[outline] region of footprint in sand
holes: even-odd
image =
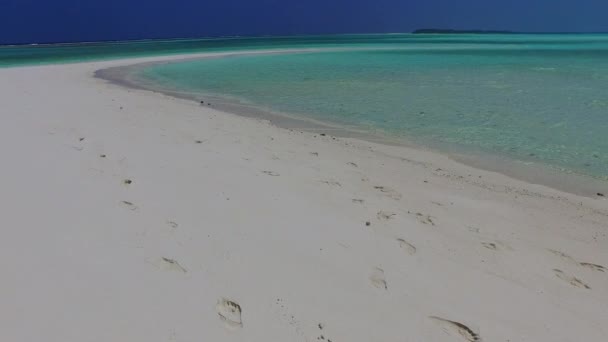
[[[472,232],[473,233],[479,234],[480,232],[480,228],[473,227],[469,226],[467,226],[468,231]]]
[[[132,203],[133,202],[126,201],[122,201],[122,204],[132,211],[137,211],[138,209],[139,208]]]
[[[480,335],[467,326],[461,323],[454,321],[449,320],[434,316],[430,316],[429,318],[439,324],[444,332],[451,336],[458,336],[463,337],[465,341],[474,342],[481,342],[482,340]]]
[[[331,180],[326,180],[324,181],[320,181],[320,183],[336,187],[342,187],[341,183],[337,181]]]
[[[280,174],[272,171],[263,171],[264,174],[271,176],[280,176]]]
[[[384,211],[379,211],[377,214],[377,219],[380,220],[389,220],[393,218],[393,217],[397,215],[396,213]]]
[[[317,337],[318,342],[319,341],[323,341],[332,342],[332,340],[331,339],[327,337],[327,338],[323,335],[322,334]],[[321,326],[320,323],[319,326]],[[322,328],[319,329],[322,330]]]
[[[560,251],[551,249],[547,249],[549,252],[565,260],[573,263],[578,264],[578,263],[574,258],[567,254]]]
[[[74,150],[78,151],[82,151],[83,150],[83,146],[71,146]],[[85,139],[86,138],[82,137],[78,139],[79,142],[83,142]]]
[[[553,269],[554,274],[560,279],[564,281],[569,283],[571,285],[580,288],[591,289],[591,287],[579,279],[573,276],[569,275],[558,269]]]
[[[385,274],[383,269],[377,267],[375,268],[374,268],[371,275],[370,276],[370,281],[373,286],[379,289],[389,290],[388,289],[387,282],[385,278]]]
[[[172,221],[167,221],[166,224],[173,230],[177,229],[179,225],[176,222]]]
[[[242,316],[242,310],[240,305],[236,302],[229,300],[225,298],[221,298],[216,305],[216,309],[218,314],[220,318],[224,323],[227,328],[232,329],[237,329],[243,327]]]
[[[159,269],[165,271],[173,271],[183,273],[187,273],[187,270],[182,266],[176,260],[164,257],[160,258],[151,262],[150,263],[155,266]]]
[[[395,200],[400,200],[402,197],[402,195],[398,192],[388,187],[384,186],[374,186],[374,190],[375,189],[381,192],[387,196]]]
[[[423,214],[419,212],[418,212],[414,214],[418,220],[420,222],[424,224],[429,225],[435,226],[435,223],[432,216]],[[410,213],[409,210],[408,213]]]
[[[606,272],[606,268],[604,266],[596,264],[584,262],[579,262],[575,259],[567,254],[557,250],[548,249],[548,251],[555,255],[556,255],[568,261],[576,264],[583,267],[590,269],[594,271],[602,272]]]
[[[506,250],[512,251],[513,250],[507,243],[500,241],[496,241],[492,242],[482,242],[481,245],[485,248],[495,251]]]
[[[494,243],[482,242],[482,246],[488,249],[496,251],[498,248],[497,244]]]
[[[594,271],[605,272],[606,272],[606,268],[604,266],[590,263],[580,262],[582,263],[578,263],[582,266],[590,269]]]
[[[412,244],[411,244],[403,239],[397,238],[399,239],[396,239],[399,244],[400,248],[404,250],[407,254],[412,255],[416,254],[417,250],[417,248]]]

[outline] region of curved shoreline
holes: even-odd
[[[167,57],[0,69],[0,92],[3,102],[0,149],[4,161],[0,181],[4,233],[0,243],[0,258],[6,279],[4,283],[2,341],[121,341],[146,342],[160,339],[186,341],[311,341],[324,340],[358,342],[381,341],[440,341],[465,335],[487,341],[604,341],[608,331],[603,319],[608,298],[608,198],[586,198],[460,164],[444,155],[415,148],[387,145],[280,128],[263,120],[245,118],[171,96],[117,86],[92,76],[98,69],[165,59]]]
[[[406,137],[395,137],[367,132],[356,128],[285,113],[279,113],[220,97],[186,93],[162,88],[156,84],[146,83],[132,77],[139,69],[160,64],[186,62],[184,61],[217,58],[227,58],[238,56],[336,51],[345,49],[330,49],[297,49],[262,51],[249,51],[218,53],[186,58],[169,58],[158,61],[145,62],[97,70],[94,76],[112,83],[129,88],[150,91],[159,93],[177,98],[199,102],[203,99],[213,103],[213,108],[228,113],[253,118],[266,120],[281,128],[301,130],[317,133],[325,133],[344,138],[353,138],[386,145],[407,147],[421,149],[444,155],[460,163],[487,171],[496,172],[532,184],[544,185],[557,190],[593,198],[599,193],[603,194],[608,193],[608,182],[593,177],[572,172],[567,172],[548,165],[521,161],[503,156],[498,156],[478,151],[474,153],[456,148],[449,151],[447,145],[442,148],[424,146],[412,141],[408,141]]]

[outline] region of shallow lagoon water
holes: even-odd
[[[286,113],[299,117],[314,119],[382,136],[404,140],[450,152],[466,153],[470,156],[490,156],[545,166],[568,173],[576,173],[604,180],[608,178],[608,35],[597,34],[581,35],[432,35],[387,34],[383,35],[343,35],[284,37],[189,39],[0,47],[0,68],[37,64],[78,62],[107,59],[205,52],[285,50],[312,48],[315,52],[304,53],[247,55],[159,64],[137,69],[137,78],[160,89],[175,91],[194,97],[214,96],[236,103],[242,103],[263,111]]]
[[[152,65],[139,71],[138,77],[165,89],[191,94],[219,97],[269,111],[286,113],[354,128],[376,134],[406,138],[419,144],[441,149],[500,156],[514,160],[540,164],[564,171],[604,179],[608,176],[608,35],[559,35],[543,36],[509,35],[487,36],[461,36],[426,38],[421,42],[370,45],[360,44],[355,48],[336,51],[317,51],[308,53],[247,55]]]

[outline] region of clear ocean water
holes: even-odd
[[[174,40],[63,45],[0,47],[0,67],[197,52],[306,48],[317,48],[316,52],[266,55],[247,55],[216,59],[205,59],[153,65],[137,71],[137,77],[165,89],[203,96],[214,96],[260,108],[338,124],[448,150],[455,149],[548,166],[565,172],[581,174],[608,181],[608,35],[597,34],[547,35],[426,35],[394,34],[269,38],[249,38]]]
[[[358,45],[356,49],[342,51],[246,56],[201,60],[155,65],[143,70],[139,76],[170,89],[190,93],[220,96],[261,108],[355,127],[371,132],[406,138],[432,147],[464,150],[502,156],[520,161],[543,164],[568,172],[577,173],[608,180],[608,35],[480,35],[438,36],[423,37],[405,36],[402,43]]]

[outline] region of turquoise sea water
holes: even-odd
[[[206,52],[249,50],[330,47],[383,46],[394,46],[416,42],[423,44],[433,44],[444,39],[439,36],[430,38],[421,36],[405,35],[372,35],[335,35],[313,36],[275,37],[239,37],[187,39],[153,40],[85,43],[67,44],[37,45],[0,46],[0,67],[5,67],[57,63],[67,63],[109,59]]]
[[[261,108],[339,124],[439,148],[495,155],[522,161],[536,163],[608,180],[608,35],[425,35],[393,34],[389,35],[355,35],[260,38],[192,39],[56,45],[0,47],[0,67],[201,52],[280,49],[317,48],[318,52],[268,55],[251,55],[153,65],[137,71],[137,77],[159,87],[204,96],[213,95]]]
[[[434,147],[464,150],[502,156],[522,161],[538,163],[602,179],[608,179],[608,35],[554,35],[540,36],[518,35],[463,35],[404,38],[401,43],[358,45],[356,49],[307,53],[243,56],[155,65],[145,69],[137,76],[172,90],[218,96],[266,109],[355,127],[372,132],[405,138]]]

